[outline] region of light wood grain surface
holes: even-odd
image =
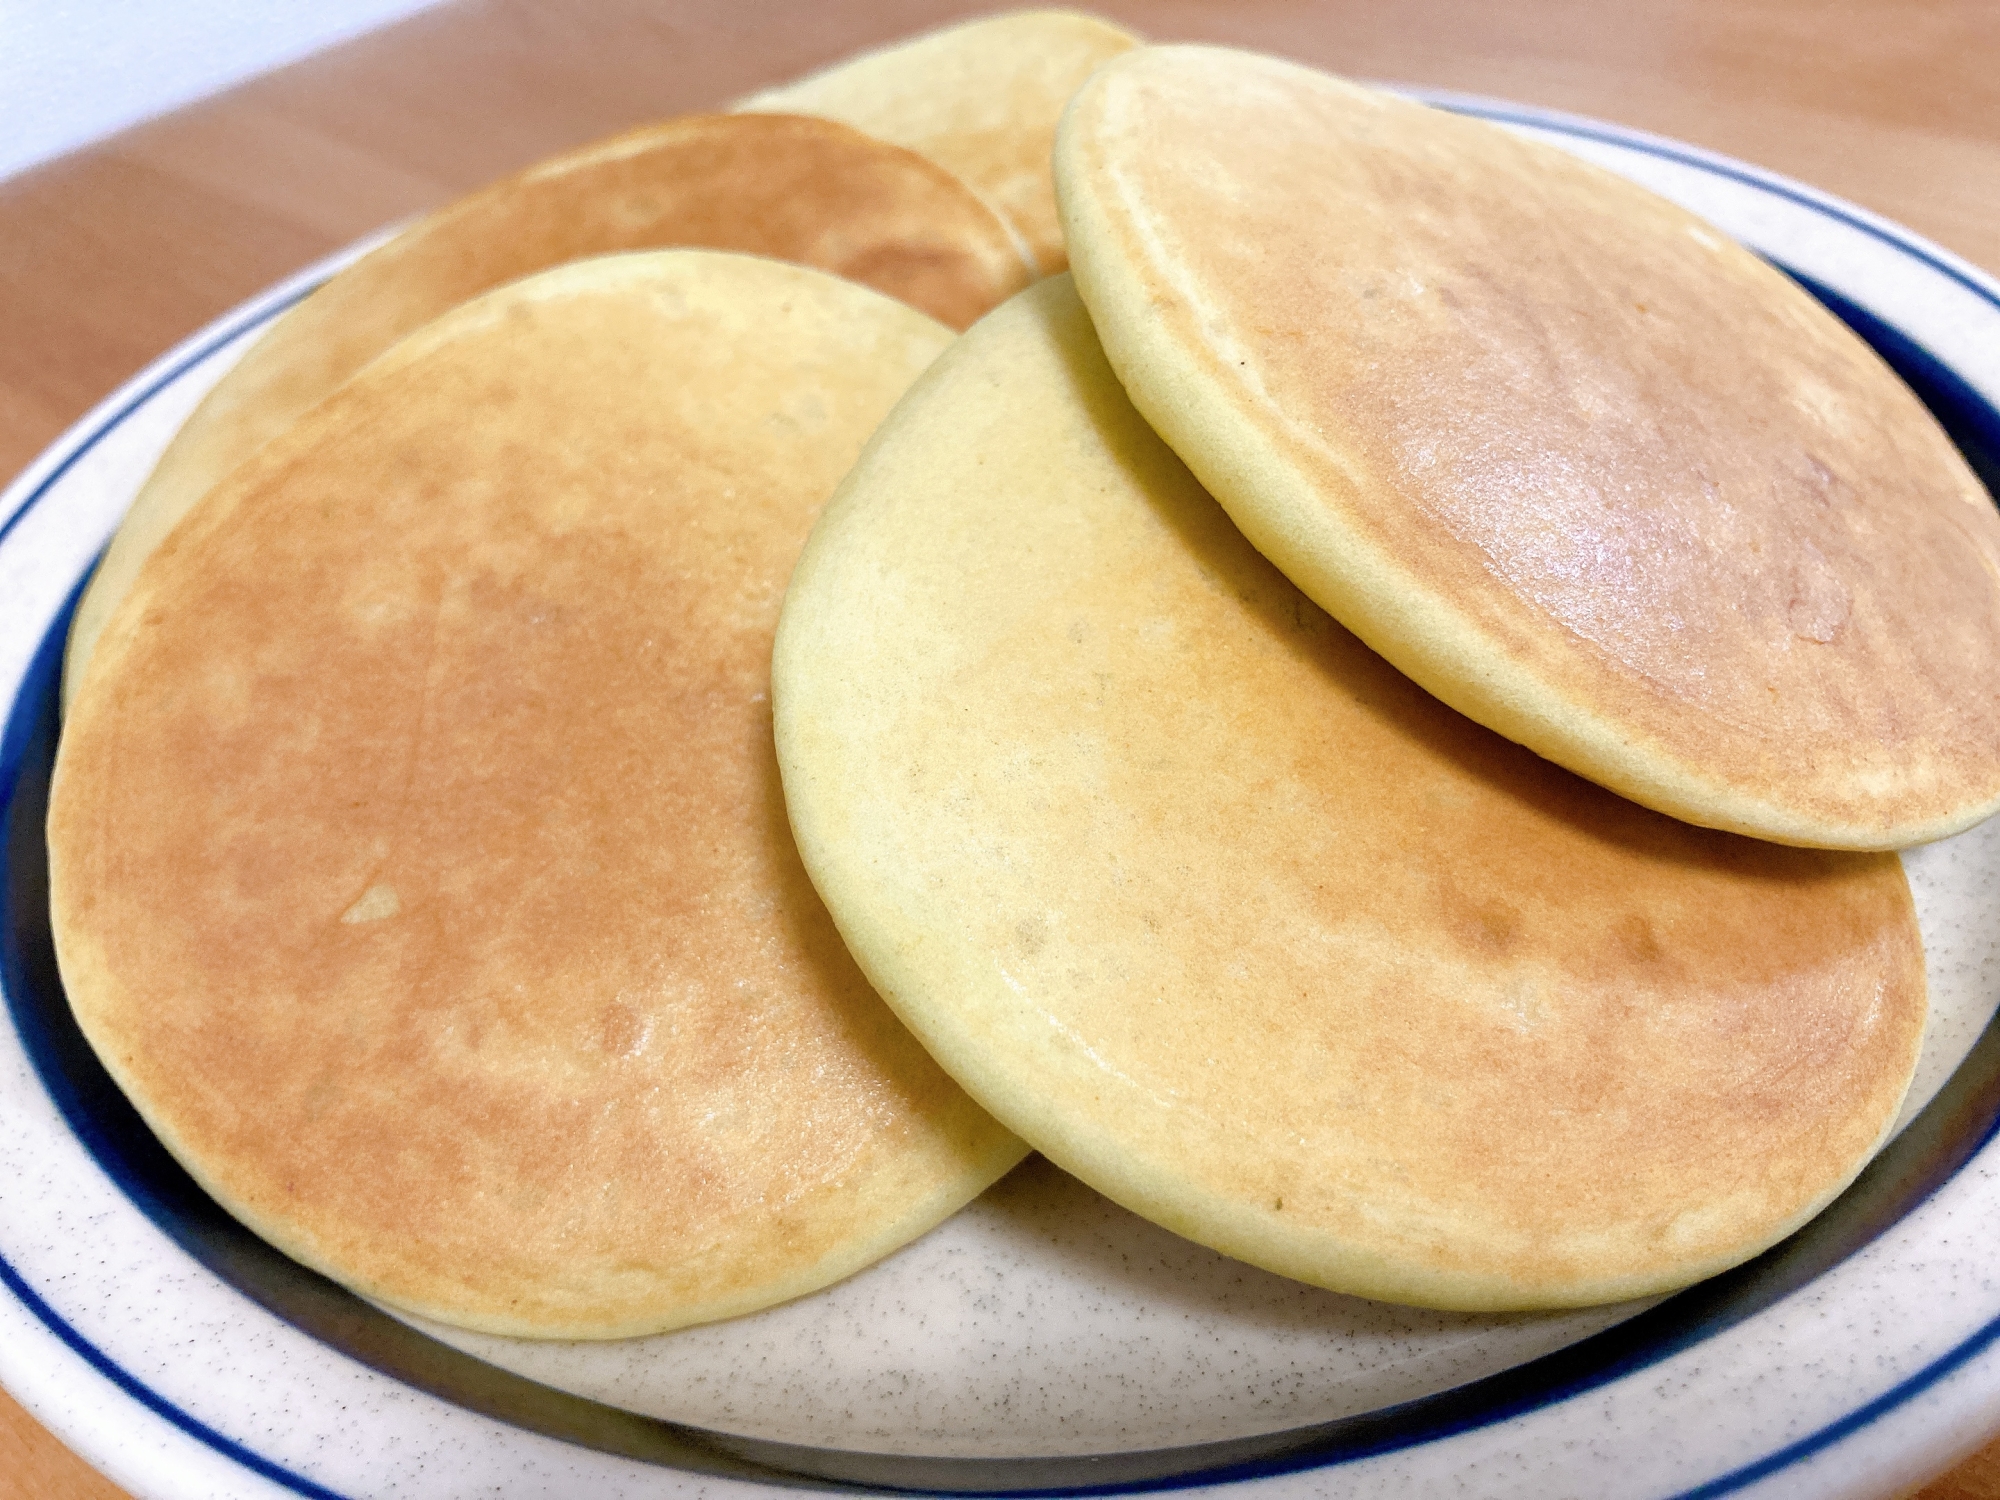
[[[0,482],[12,476],[104,394],[170,345],[287,273],[364,233],[549,153],[638,121],[707,107],[846,53],[984,7],[945,0],[836,0],[788,5],[663,0],[461,0],[0,185]],[[1223,40],[1289,54],[1349,74],[1494,95],[1610,119],[1718,149],[1801,178],[1901,221],[1991,271],[2000,271],[2000,5],[1993,0],[1454,0],[1230,0],[1109,0],[1093,7],[1159,38]],[[103,1500],[120,1495],[0,1393],[0,1500]],[[2000,1441],[1970,1457],[1941,1451],[1923,1500],[2000,1500]]]

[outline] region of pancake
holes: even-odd
[[[972,20],[855,57],[800,80],[756,94],[737,106],[740,110],[779,111],[840,121],[938,161],[977,189],[1017,227],[1044,273],[1061,271],[1068,262],[1051,179],[1050,161],[1058,119],[1078,87],[1101,62],[1139,45],[1132,34],[1092,16],[1062,11],[1020,11]]]
[[[1259,548],[1314,600],[1435,695],[1523,745],[1648,806],[1697,823],[1803,845],[1891,849],[1968,827],[2000,806],[2000,514],[1929,414],[1872,351],[1781,273],[1673,204],[1553,148],[1272,59],[1179,46],[1128,55],[1099,72],[1067,116],[1055,163],[1079,290],[1132,400]]]
[[[1897,857],[1789,848],[1693,827],[1637,807],[1476,726],[1423,692],[1327,617],[1256,552],[1131,408],[1066,277],[1033,287],[968,331],[893,411],[816,526],[789,587],[773,660],[776,735],[790,817],[808,869],[863,970],[954,1078],[1034,1147],[1123,1206],[1229,1255],[1336,1291],[1447,1308],[1497,1310],[1589,1304],[1657,1293],[1740,1262],[1800,1225],[1847,1183],[1885,1137],[1911,1077],[1925,1020],[1924,957]]]
[[[819,267],[874,287],[960,329],[1028,281],[1029,272],[1010,228],[970,190],[932,162],[829,121],[719,115],[680,118],[625,133],[531,167],[430,215],[326,283],[273,327],[192,413],[139,493],[79,605],[65,664],[65,702],[72,696],[97,635],[146,557],[204,492],[393,342],[481,291],[566,261],[619,251],[679,245],[741,251]]]
[[[745,1312],[828,1284],[928,1230],[1013,1165],[1025,1149],[951,1084],[872,992],[812,892],[786,828],[768,721],[768,655],[784,581],[814,515],[889,404],[951,338],[944,327],[874,292],[819,272],[710,251],[662,251],[576,263],[479,298],[398,345],[214,491],[147,563],[107,630],[60,742],[49,820],[53,925],[65,989],[90,1044],[169,1149],[225,1208],[281,1249],[365,1296],[464,1328],[531,1337],[598,1338],[645,1333]]]

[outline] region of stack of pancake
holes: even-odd
[[[2000,516],[1922,408],[1871,353],[1780,275],[1676,207],[1543,147],[1277,61],[1205,48],[1148,48],[1087,17],[1028,13],[925,37],[709,116],[637,131],[476,193],[355,264],[279,324],[197,411],[139,498],[78,615],[50,828],[55,931],[72,1006],[108,1068],[199,1181],[272,1243],[369,1296],[449,1323],[523,1336],[618,1337],[737,1314],[828,1284],[938,1223],[1033,1148],[1146,1217],[1234,1256],[1334,1289],[1459,1309],[1574,1306],[1678,1286],[1757,1253],[1829,1202],[1885,1139],[1924,1033],[1923,956],[1896,848],[1969,826],[2000,803]]]

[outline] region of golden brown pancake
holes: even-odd
[[[1020,231],[1043,273],[1061,271],[1068,262],[1051,181],[1050,159],[1058,120],[1070,97],[1101,62],[1139,45],[1134,35],[1090,15],[1063,11],[1018,11],[973,20],[854,57],[803,79],[756,94],[736,107],[745,110],[776,110],[837,120],[914,150],[944,165],[985,195]]]
[[[1644,804],[1698,823],[1806,845],[1888,849],[1956,832],[2000,807],[2000,514],[1933,420],[1872,351],[1782,274],[1675,205],[1547,146],[1272,59],[1208,48],[1163,48],[1115,60],[1076,99],[1057,151],[1057,176],[1081,294],[1132,400],[1251,538],[1307,594],[1426,688],[1493,729]]]
[[[816,527],[789,587],[773,661],[777,741],[791,819],[806,865],[864,971],[954,1078],[1033,1146],[1122,1205],[1225,1253],[1334,1290],[1463,1310],[1533,1308],[1618,1300],[1672,1288],[1741,1261],[1797,1227],[1847,1183],[1890,1128],[1914,1066],[1925,1018],[1924,964],[1909,891],[1895,856],[1794,849],[1702,829],[1641,809],[1484,730],[1427,695],[1322,613],[1248,544],[1123,396],[1067,278],[1034,287],[965,334],[893,412]]]
[[[1008,1169],[1025,1149],[951,1084],[868,987],[810,887],[786,828],[769,727],[768,655],[784,581],[814,515],[883,412],[951,337],[944,327],[874,292],[816,271],[714,252],[668,250],[578,263],[490,293],[400,344],[216,489],[147,563],[110,625],[61,739],[49,821],[54,932],[70,1003],[100,1058],[172,1151],[226,1208],[285,1251],[369,1297],[489,1333],[584,1338],[638,1334],[741,1313],[823,1286],[924,1232]]]
[[[397,339],[473,296],[516,278],[577,258],[677,244],[740,251],[818,267],[877,288],[959,329],[1023,285],[1030,273],[1010,228],[966,186],[928,160],[832,122],[792,117],[716,115],[681,118],[634,130],[539,164],[460,200],[422,221],[336,276],[275,325],[195,410],[139,493],[79,606],[65,665],[65,697],[72,697],[96,636],[145,558],[205,491]]]

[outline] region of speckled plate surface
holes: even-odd
[[[213,1208],[144,1132],[69,1023],[48,948],[42,828],[62,630],[83,575],[168,434],[250,337],[331,269],[329,264],[275,290],[168,355],[89,416],[0,498],[0,813],[0,983],[13,1028],[0,1034],[0,1379],[41,1421],[139,1497],[750,1495],[794,1486],[970,1492],[1190,1489],[1261,1495],[1705,1496],[1736,1493],[1880,1496],[1923,1478],[2000,1426],[2000,1261],[1990,1247],[1999,1212],[2000,829],[1990,825],[1907,857],[1929,951],[1935,1017],[1903,1132],[1834,1209],[1760,1260],[1660,1303],[1550,1316],[1473,1317],[1406,1310],[1322,1293],[1228,1262],[1142,1223],[1034,1159],[961,1216],[839,1288],[749,1318],[627,1344],[532,1345],[413,1327],[290,1265]],[[1610,127],[1470,100],[1440,101],[1548,139],[1689,204],[1783,265],[1869,339],[1925,397],[1992,489],[2000,485],[2000,285],[1889,223],[1752,168]]]

